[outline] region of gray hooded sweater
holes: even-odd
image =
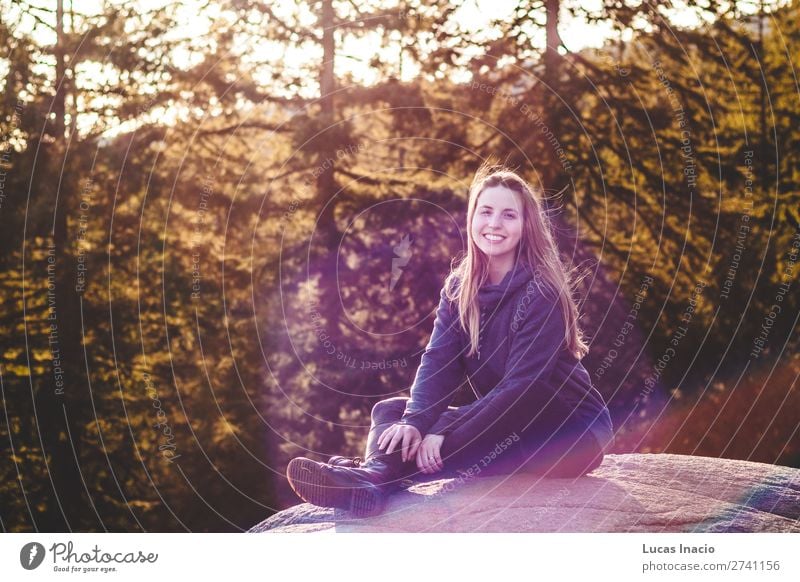
[[[608,409],[602,397],[594,387],[584,366],[566,349],[564,321],[555,291],[529,266],[518,262],[498,285],[486,284],[478,290],[478,299],[481,311],[479,351],[467,359],[468,339],[458,320],[457,306],[447,299],[442,288],[431,338],[422,356],[401,423],[414,426],[423,434],[447,434],[457,427],[473,426],[477,435],[499,418],[503,411],[523,401],[527,390],[548,390],[574,411],[573,415],[591,431],[603,451],[607,452],[613,442],[613,429]],[[465,379],[469,382],[477,399],[471,404],[454,409],[447,408]],[[532,409],[531,418],[538,412]]]

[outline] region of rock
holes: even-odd
[[[391,496],[382,515],[359,519],[342,510],[318,507],[305,503],[280,512],[252,528],[250,532],[682,532],[800,532],[800,469],[736,460],[668,454],[624,454],[606,456],[602,465],[590,474],[578,479],[546,479],[530,474],[444,479],[418,484]]]

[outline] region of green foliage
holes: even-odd
[[[379,8],[371,3],[324,0],[335,43],[324,47],[322,13],[280,13],[264,2],[220,2],[208,28],[189,39],[174,35],[180,4],[149,13],[109,4],[99,15],[77,15],[55,47],[23,28],[26,3],[4,3],[0,35],[6,47],[0,121],[7,177],[0,209],[4,308],[0,315],[2,399],[0,474],[2,524],[5,530],[241,530],[295,500],[282,475],[293,455],[362,454],[372,405],[381,398],[407,394],[432,326],[431,316],[451,260],[463,250],[466,191],[473,170],[488,156],[516,167],[546,192],[566,262],[590,272],[577,288],[592,349],[584,364],[612,408],[620,450],[677,451],[800,465],[790,407],[798,397],[790,379],[798,364],[784,355],[796,350],[797,274],[791,249],[798,232],[798,124],[794,78],[800,47],[797,6],[784,7],[758,38],[758,18],[717,11],[704,29],[668,27],[654,6],[608,1],[597,17],[625,29],[642,19],[652,26],[600,49],[544,56],[528,42],[552,16],[540,2],[522,2],[494,41],[458,34],[454,4],[402,2]],[[341,63],[344,41],[372,34],[403,60],[361,59],[378,80],[364,85],[337,73],[331,94],[323,94],[326,51]],[[273,57],[290,48],[324,56],[301,64]],[[771,308],[782,306],[758,355],[751,355]],[[59,52],[67,56],[61,94],[53,61]],[[634,304],[638,305],[633,330],[618,338]],[[405,81],[400,66],[419,66],[419,76]],[[59,366],[53,357],[52,323],[58,327]],[[471,82],[457,82],[447,73],[471,71]],[[64,118],[53,121],[53,102],[64,102]],[[763,438],[755,449],[746,443],[751,433]],[[580,12],[578,3],[564,3],[563,10]]]

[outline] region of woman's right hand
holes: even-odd
[[[443,463],[441,457],[441,446],[445,439],[445,435],[433,434],[427,434],[424,438],[419,448],[416,461],[419,469],[424,473],[428,474],[437,472],[443,470]]]
[[[400,424],[393,424],[382,433],[378,440],[378,447],[381,451],[386,447],[385,454],[391,454],[399,445],[402,452],[401,455],[403,462],[414,459],[422,440],[422,436],[416,427],[410,425]]]

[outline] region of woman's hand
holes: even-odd
[[[440,451],[445,438],[445,435],[431,434],[427,434],[424,438],[417,452],[416,462],[419,469],[424,473],[434,473],[443,469],[443,464]]]
[[[422,439],[420,432],[416,427],[410,425],[400,424],[393,424],[382,433],[378,440],[378,447],[381,451],[386,447],[385,454],[391,454],[400,444],[401,455],[403,462],[413,459],[421,443]]]

